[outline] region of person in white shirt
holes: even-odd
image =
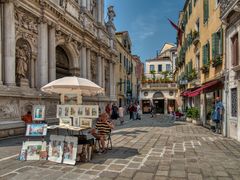
[[[124,108],[121,106],[120,105],[118,110],[120,122],[121,126],[124,122]]]

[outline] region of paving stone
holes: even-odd
[[[122,165],[117,165],[113,164],[109,166],[108,169],[109,170],[120,171],[126,166]]]
[[[124,170],[120,173],[121,178],[122,177],[132,178],[136,172],[136,170],[130,169],[126,169]]]
[[[130,168],[137,169],[139,168],[141,164],[139,163],[133,163],[135,162],[131,163],[126,167]]]
[[[215,171],[214,174],[215,176],[222,177],[223,176],[224,177],[228,177],[228,173],[224,171]]]
[[[153,175],[155,174],[151,173],[137,172],[133,179],[134,180],[150,180],[155,176]]]
[[[162,176],[156,176],[155,175],[154,180],[168,180],[168,177]]]
[[[202,180],[203,178],[201,174],[198,174],[188,173],[188,179],[191,180]]]
[[[115,178],[119,175],[119,173],[111,171],[104,171],[98,176],[102,177]]]
[[[157,171],[156,175],[159,176],[168,176],[169,172],[170,171]]]
[[[184,171],[175,170],[171,170],[170,173],[170,177],[184,178],[186,177],[186,172]]]

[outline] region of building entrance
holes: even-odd
[[[154,106],[155,104],[156,112],[157,113],[164,114],[164,99],[157,99],[153,100]]]

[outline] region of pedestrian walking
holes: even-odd
[[[121,126],[124,122],[124,108],[121,106],[119,106],[119,110],[118,108],[120,122]]]
[[[137,104],[137,119],[136,117],[137,120],[141,120],[141,108],[139,104]]]
[[[133,115],[134,107],[132,103],[131,102],[128,108],[128,109],[130,116],[130,120],[134,119],[133,118]]]
[[[221,126],[222,122],[223,112],[224,109],[223,104],[220,99],[220,97],[216,97],[216,100],[214,110],[212,113],[212,119],[216,124],[215,128],[215,132],[220,134],[221,132]]]

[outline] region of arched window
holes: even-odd
[[[69,59],[65,51],[62,47],[58,46],[56,48],[56,78],[58,79],[66,76],[70,76],[72,75],[70,71],[70,68]]]

